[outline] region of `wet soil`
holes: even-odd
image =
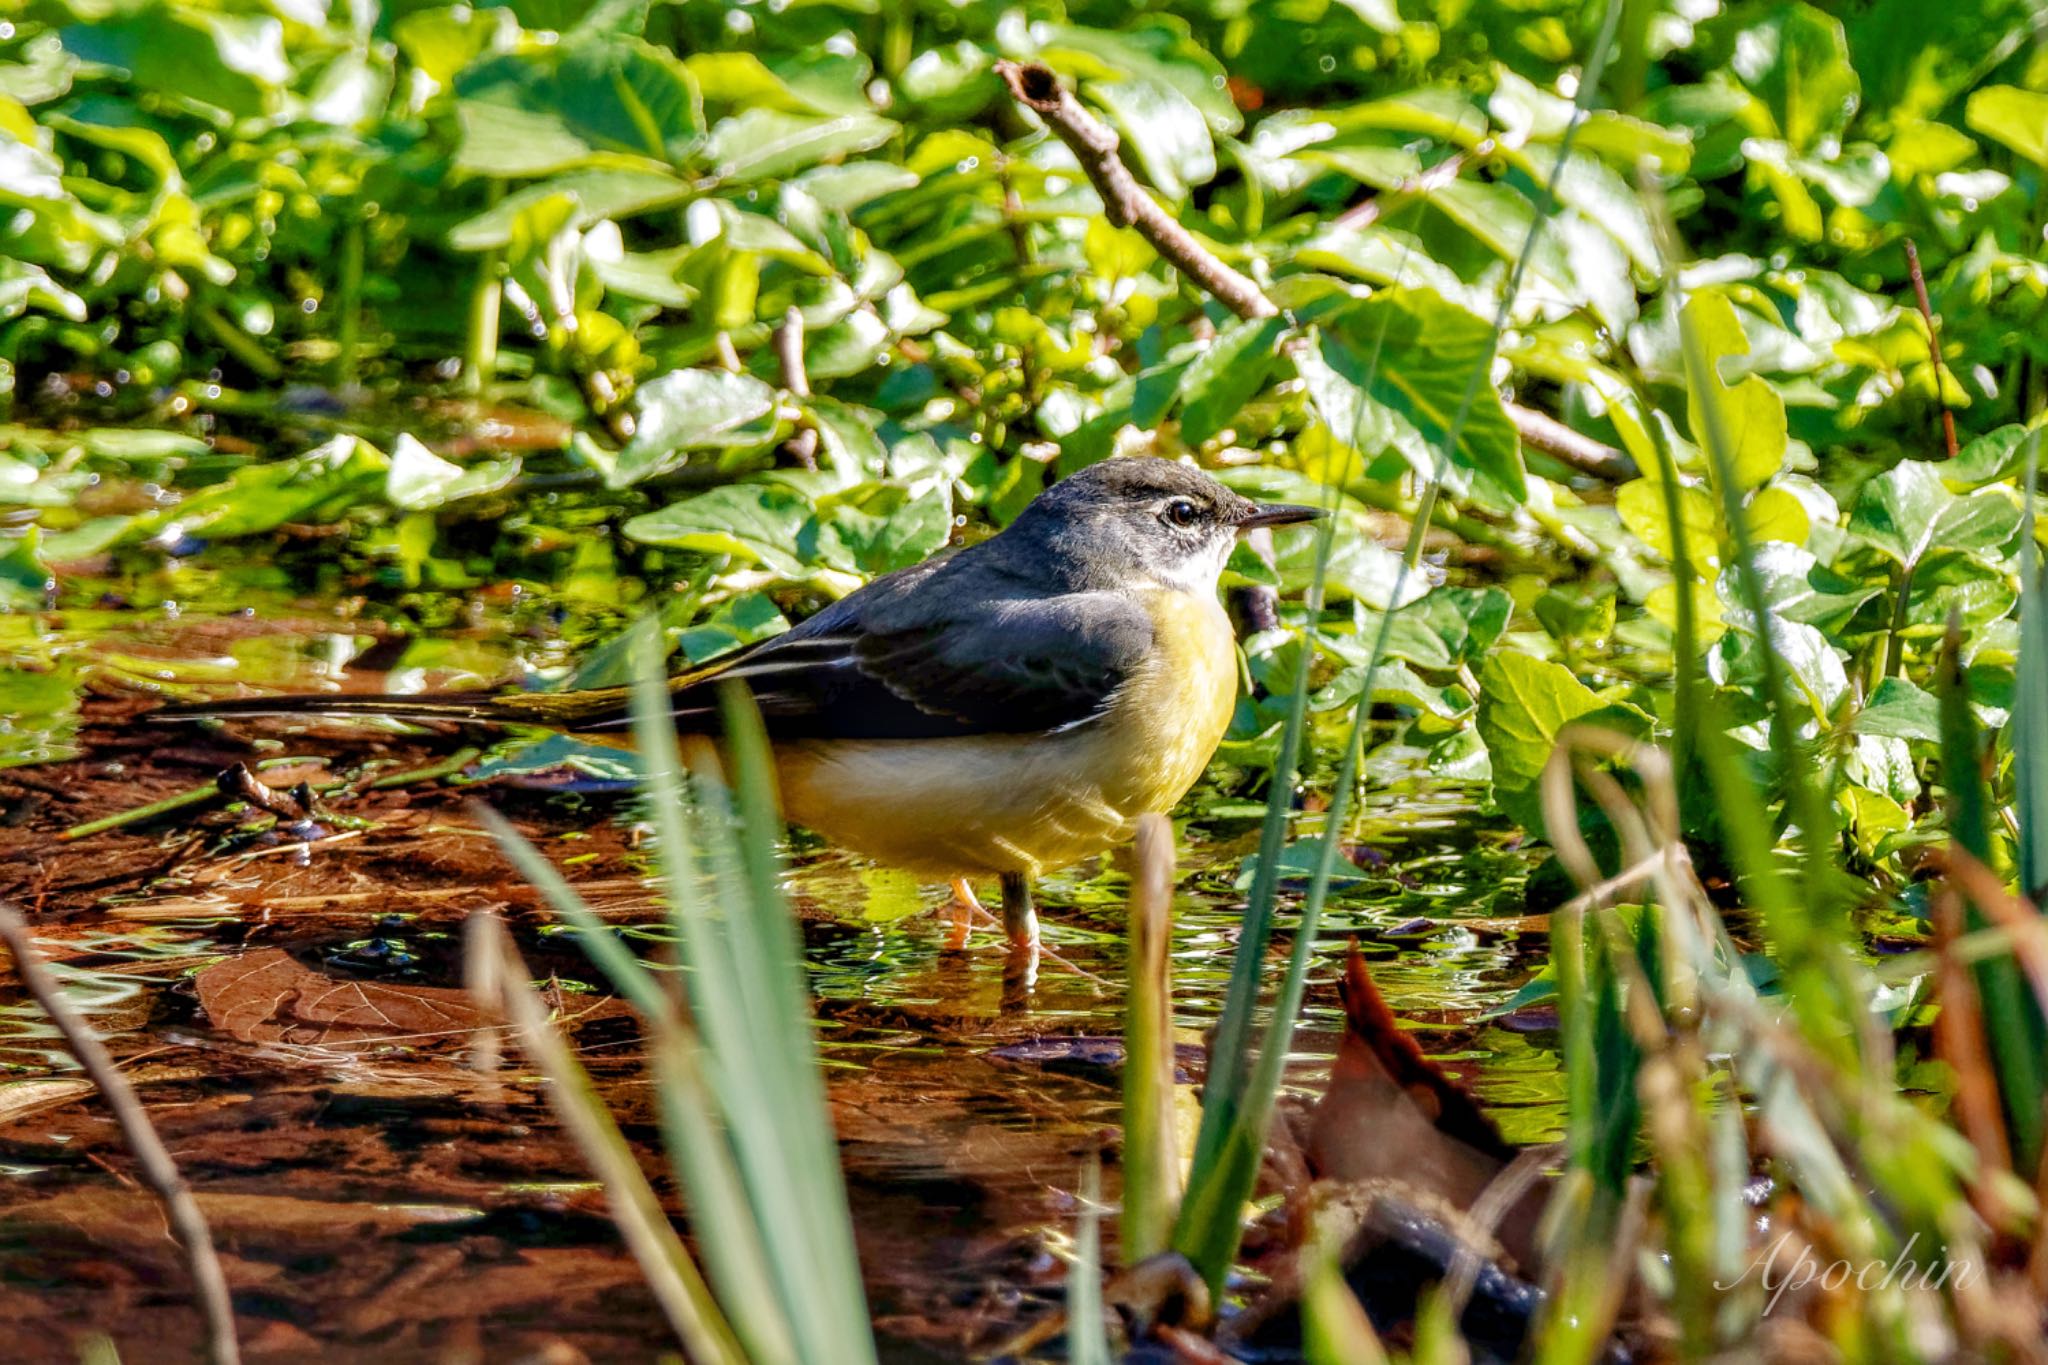
[[[0,769],[0,895],[17,904],[132,1080],[209,1216],[251,1358],[401,1361],[657,1359],[670,1339],[583,1163],[549,1117],[539,1083],[514,1050],[491,1072],[477,1067],[484,1023],[461,990],[461,921],[484,911],[504,916],[663,1197],[674,1191],[660,1154],[636,1023],[477,825],[474,801],[502,810],[653,963],[668,953],[626,794],[586,773],[508,771],[483,782],[407,776],[445,765],[473,736],[385,732],[331,723],[166,731],[137,722],[153,680],[205,672],[300,687],[351,659],[379,662],[380,633],[312,612],[69,624],[91,642],[79,703],[52,714],[13,756],[53,760]],[[1113,1198],[1125,883],[1112,858],[1051,879],[1041,896],[1052,951],[1028,993],[1007,985],[996,933],[962,953],[942,952],[935,891],[798,840],[789,879],[814,987],[833,1109],[877,1332],[890,1359],[956,1359],[991,1351],[1058,1303],[1084,1159],[1103,1150]],[[1466,1080],[1511,1141],[1554,1137],[1561,1107],[1551,1040],[1540,1017],[1511,1028],[1481,1017],[1527,980],[1542,924],[1509,916],[1529,859],[1477,823],[1464,793],[1416,782],[1380,790],[1360,827],[1356,874],[1329,915],[1290,1083],[1298,1097],[1321,1088],[1342,1022],[1335,986],[1347,942],[1362,941],[1386,998],[1430,1056]],[[34,1007],[7,984],[0,1003],[0,1359],[69,1362],[100,1332],[131,1362],[195,1359],[200,1333],[179,1254],[112,1123]],[[1204,1033],[1219,1007],[1240,904],[1233,878],[1257,834],[1244,793],[1211,784],[1191,803],[1173,953],[1185,1115],[1192,1121]],[[203,787],[238,761],[275,787],[328,786],[313,832],[213,799],[74,839],[65,830]],[[469,656],[447,652],[412,680],[457,683],[505,662],[511,648],[482,631]],[[358,666],[352,686],[389,681]]]

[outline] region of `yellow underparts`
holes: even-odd
[[[935,878],[1022,872],[1032,876],[1076,862],[1128,838],[1139,815],[1170,810],[1201,775],[1228,726],[1238,690],[1234,638],[1227,618],[1214,597],[1156,587],[1140,594],[1156,628],[1153,654],[1118,693],[1105,714],[1068,732],[916,740],[802,741],[777,745],[778,774],[786,815],[832,841],[881,862]]]

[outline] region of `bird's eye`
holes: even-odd
[[[1199,518],[1199,510],[1193,502],[1187,499],[1177,499],[1167,504],[1162,517],[1171,525],[1184,528],[1194,525]]]

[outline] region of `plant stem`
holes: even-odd
[[[58,838],[69,841],[147,821],[178,810],[222,799],[226,796],[217,780],[176,793],[146,805],[118,812],[67,828],[59,833]],[[257,772],[320,761],[310,757],[284,757],[265,760],[256,765]],[[337,779],[314,786],[313,791],[323,792],[337,789],[345,784]]]
[[[201,328],[246,368],[262,380],[274,382],[283,376],[283,367],[252,338],[210,303],[196,302],[191,305],[191,315]]]
[[[1903,664],[1904,632],[1909,624],[1909,605],[1913,566],[1907,564],[1898,571],[1895,578],[1893,610],[1888,624],[1886,650],[1882,676],[1888,678],[1899,676]]]
[[[501,249],[494,248],[485,252],[480,260],[470,299],[468,330],[463,369],[463,390],[474,396],[481,396],[494,376],[500,333],[500,315],[502,292],[503,255]],[[492,180],[486,194],[486,207],[493,207],[504,198],[504,185]]]
[[[351,214],[343,233],[338,295],[339,327],[336,376],[338,386],[345,391],[357,387],[359,379],[360,308],[365,261],[366,222],[359,211]]]

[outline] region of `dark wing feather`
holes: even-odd
[[[1152,623],[1137,600],[1107,591],[1033,597],[1005,578],[932,572],[941,566],[923,566],[875,583],[810,619],[798,628],[675,681],[674,713],[685,730],[716,728],[718,709],[717,684],[730,679],[747,683],[772,735],[781,738],[928,738],[995,733],[1033,733],[1079,724],[1099,715],[1146,655],[1152,643]],[[575,728],[600,731],[624,728],[629,723],[622,704],[581,718]]]

